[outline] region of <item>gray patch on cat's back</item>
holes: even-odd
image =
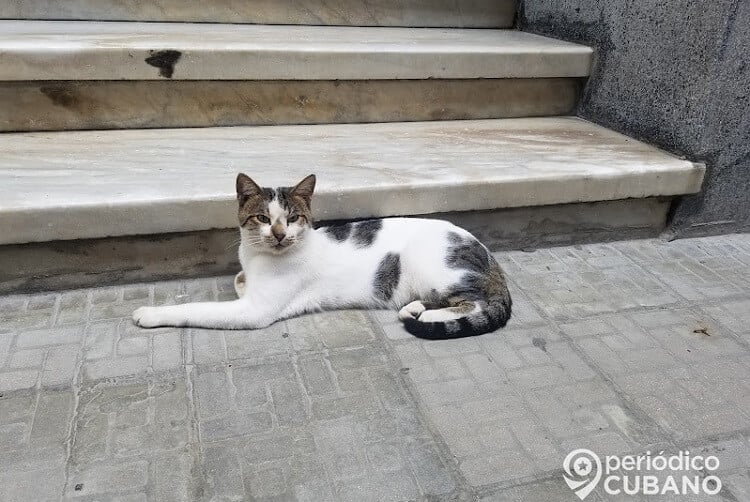
[[[395,290],[399,284],[401,273],[400,255],[396,253],[387,253],[381,261],[375,273],[374,282],[374,295],[378,300],[387,301],[391,299]]]
[[[339,242],[343,242],[347,240],[351,234],[352,228],[352,223],[347,223],[339,225],[334,225],[327,227],[323,228],[323,230],[327,236]]]
[[[355,245],[360,248],[363,248],[371,246],[375,240],[378,233],[381,230],[383,223],[381,219],[375,219],[371,220],[368,220],[357,223],[354,229],[353,238]]]
[[[491,264],[488,251],[479,241],[469,236],[463,236],[455,232],[448,232],[449,245],[445,259],[446,264],[449,268],[458,269],[463,269],[472,272],[482,274],[487,272]]]

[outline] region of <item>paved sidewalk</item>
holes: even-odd
[[[574,448],[589,448],[599,454],[691,451],[718,456],[723,489],[718,496],[654,497],[647,500],[750,500],[750,234],[670,242],[650,240],[496,254],[511,280],[515,311],[507,329],[477,338],[442,342],[420,342],[402,331],[394,312],[346,311],[301,317],[255,332],[224,332],[188,329],[137,330],[128,317],[138,305],[232,298],[231,278],[205,279],[0,298],[0,501],[85,500],[154,501],[185,500],[423,500],[578,501],[562,479],[562,459]],[[641,500],[635,497],[605,495],[600,486],[587,500]]]

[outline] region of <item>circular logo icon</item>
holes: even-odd
[[[563,476],[566,483],[581,500],[585,499],[596,486],[600,480],[602,475],[602,466],[600,458],[593,451],[586,449],[576,449],[568,454],[563,463],[563,467],[565,472]]]

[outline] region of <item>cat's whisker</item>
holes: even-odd
[[[226,251],[231,248],[235,248],[239,246],[241,243],[242,242],[241,239],[235,239],[227,244],[224,249],[224,251]]]

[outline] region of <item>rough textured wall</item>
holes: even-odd
[[[598,51],[595,69],[579,105],[578,114],[597,123],[707,164],[707,173],[702,193],[682,198],[673,208],[672,228],[677,235],[694,235],[750,229],[750,0],[520,0],[518,24],[522,30],[595,46]]]

